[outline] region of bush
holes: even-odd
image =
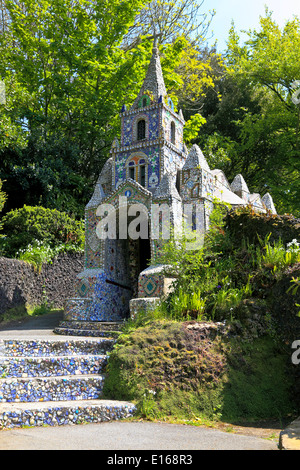
[[[268,294],[268,289],[281,279],[287,269],[300,261],[300,236],[298,220],[291,216],[281,217],[252,213],[249,209],[235,212],[230,212],[230,216],[226,215],[228,207],[216,202],[210,217],[210,230],[205,234],[204,243],[199,249],[195,250],[188,249],[187,241],[184,236],[180,239],[169,239],[160,250],[157,262],[170,266],[176,279],[173,285],[174,289],[169,295],[158,307],[161,313],[160,318],[169,318],[174,320],[201,319],[218,321],[240,319],[240,307],[246,301],[252,298],[265,298]],[[260,226],[257,222],[257,218],[262,226],[262,234],[267,228],[274,229],[262,237],[259,231]],[[238,233],[236,218],[240,224],[241,230],[238,243],[234,243]],[[245,233],[243,226],[250,228],[252,220],[255,228],[253,233],[249,230]],[[254,243],[249,243],[248,234],[253,235]],[[286,238],[297,232],[298,238]],[[284,241],[279,237],[279,233],[284,235]],[[226,220],[230,220],[230,224],[224,225]]]
[[[1,179],[0,181],[0,212],[1,212],[4,206],[6,199],[6,195],[1,189],[2,189],[2,185],[3,183]]]
[[[71,246],[82,250],[84,243],[84,225],[82,221],[78,221],[73,219],[67,214],[54,209],[49,209],[39,206],[35,207],[23,205],[25,207],[10,211],[2,220],[2,232],[4,236],[1,240],[1,249],[2,255],[10,257],[16,257],[21,250],[27,250],[27,247],[34,242],[39,241],[51,248],[55,248],[65,244],[66,248]]]
[[[246,239],[249,245],[259,246],[260,244],[257,234],[262,240],[269,236],[269,242],[272,243],[277,240],[281,239],[282,243],[286,244],[290,242],[294,239],[300,240],[300,219],[288,214],[282,215],[266,214],[255,212],[250,207],[245,207],[229,211],[225,218],[225,230],[229,232],[231,244],[236,248],[241,247],[242,244]]]

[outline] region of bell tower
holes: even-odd
[[[133,104],[128,111],[124,105],[120,114],[121,120],[121,142],[115,141],[110,152],[113,159],[113,185],[117,189],[119,185],[129,178],[135,181],[152,193],[156,191],[166,172],[176,178],[177,171],[181,168],[185,160],[185,156],[183,141],[183,131],[184,121],[182,113],[176,114],[172,101],[166,91],[156,38],[153,45],[152,55],[142,87]]]

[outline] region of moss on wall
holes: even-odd
[[[220,419],[230,422],[253,419],[280,418],[294,412],[295,405],[292,394],[294,379],[287,366],[289,358],[288,352],[279,349],[268,334],[253,340],[241,339],[234,327],[227,327],[222,324],[190,322],[179,323],[163,321],[158,321],[121,336],[109,359],[108,374],[103,391],[111,398],[135,400],[141,415],[148,418],[161,418],[167,416],[188,420],[199,419]]]

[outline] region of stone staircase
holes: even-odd
[[[123,322],[106,322],[72,321],[64,320],[54,329],[54,333],[61,335],[81,336],[98,337],[105,337],[116,338],[120,334],[120,330],[122,326]]]
[[[69,338],[52,336],[48,338],[32,339],[0,339],[0,428],[7,428],[33,426],[78,424],[85,423],[96,423],[129,417],[133,415],[135,408],[132,403],[101,399],[108,355],[114,345],[114,339],[110,337],[84,338],[77,337]]]

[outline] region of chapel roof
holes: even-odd
[[[131,109],[136,109],[142,96],[147,92],[150,92],[154,100],[157,101],[161,96],[163,97],[167,95],[167,93],[164,81],[160,60],[159,52],[156,39],[155,39],[153,44],[152,55],[145,78],[143,84],[139,93],[135,100]]]
[[[197,144],[194,144],[191,148],[186,159],[183,169],[184,170],[201,167],[201,168],[205,170],[210,171],[209,165],[208,164],[201,150]]]

